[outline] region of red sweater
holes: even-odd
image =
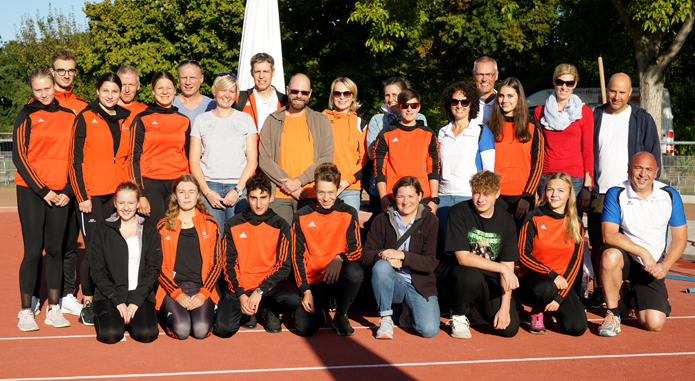
[[[544,166],[543,175],[555,172],[565,172],[571,176],[584,178],[586,172],[590,173],[593,184],[594,170],[593,137],[594,128],[593,111],[585,105],[582,108],[582,118],[575,121],[562,131],[551,131],[540,125],[545,139],[544,152]],[[536,107],[534,114],[534,118],[539,121],[544,117],[545,105]]]

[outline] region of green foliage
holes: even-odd
[[[626,8],[629,14],[631,14],[633,19],[641,23],[644,31],[654,33],[658,31],[665,32],[670,31],[674,25],[681,24],[693,14],[693,4],[691,0],[633,0],[628,3]]]

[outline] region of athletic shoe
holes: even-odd
[[[72,325],[63,315],[59,306],[55,306],[48,309],[46,315],[44,322],[46,325],[50,325],[56,327],[56,328],[69,327]]]
[[[543,320],[543,312],[536,314],[531,314],[530,317],[530,327],[529,332],[533,334],[544,334],[546,333],[546,329]]]
[[[21,331],[26,332],[39,330],[39,326],[37,324],[35,320],[34,314],[31,309],[21,309],[18,315],[19,322],[18,320],[18,327]]]
[[[468,318],[464,315],[456,315],[452,314],[451,318],[446,324],[451,326],[451,337],[456,338],[470,339],[472,336],[469,328],[470,326],[470,322]]]
[[[608,310],[601,326],[599,327],[598,332],[600,336],[613,337],[617,335],[621,330],[620,326],[621,322],[620,316],[616,316],[609,310]]]
[[[407,328],[412,326],[409,314],[409,307],[408,309],[406,302],[402,303],[402,311],[399,317],[399,324],[401,328]]]
[[[251,315],[251,316],[247,315],[243,315],[241,321],[241,327],[245,328],[246,329],[255,329],[257,326],[257,319],[255,315]]]
[[[41,311],[41,306],[40,299],[34,296],[32,296],[31,307],[32,312],[33,310],[34,316],[36,316],[40,315]]]
[[[601,286],[597,286],[594,290],[592,294],[588,300],[587,299],[586,306],[589,308],[597,309],[605,305],[605,303]]]
[[[93,326],[94,324],[94,308],[92,303],[87,303],[82,309],[80,315],[79,321],[83,324],[89,326]]]
[[[61,298],[59,303],[61,307],[61,311],[65,314],[70,314],[76,316],[80,316],[82,308],[82,305],[73,294],[70,294],[62,298]]]
[[[394,324],[391,316],[385,316],[380,319],[380,324],[378,329],[376,333],[376,339],[393,339],[393,332]]]
[[[334,316],[332,323],[332,328],[336,329],[338,336],[350,336],[354,335],[354,329],[350,325],[348,318],[346,315],[337,312]]]
[[[279,319],[272,311],[270,308],[263,308],[261,311],[261,315],[266,323],[265,330],[269,333],[278,333],[282,331],[281,321]]]

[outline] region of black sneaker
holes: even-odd
[[[265,330],[269,333],[278,333],[282,331],[281,321],[279,319],[271,310],[270,308],[265,308],[261,310],[261,315],[266,323]]]
[[[241,327],[242,327],[246,329],[255,329],[257,326],[257,320],[255,315],[251,315],[251,316],[247,315],[243,315],[241,321]]]
[[[332,327],[336,330],[339,336],[350,336],[354,335],[354,329],[350,325],[348,318],[346,315],[337,312],[334,316],[332,323]]]
[[[589,298],[586,303],[586,307],[594,309],[600,308],[605,305],[603,294],[601,286],[597,286],[594,290],[592,294]]]
[[[80,316],[79,321],[83,324],[89,326],[93,326],[94,324],[94,308],[92,303],[87,303],[82,309],[80,313]]]

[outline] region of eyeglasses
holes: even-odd
[[[54,72],[58,74],[59,76],[63,76],[67,73],[70,76],[76,76],[77,70],[75,69],[68,69],[70,70],[62,69],[57,69],[53,68]]]
[[[470,105],[470,101],[467,99],[457,100],[459,99],[453,99],[453,97],[450,101],[450,106],[453,107],[457,107],[460,103],[461,107],[467,107]]]
[[[491,78],[496,74],[494,73],[475,73],[476,77],[482,78],[483,77]]]
[[[218,77],[230,76],[236,79],[237,79],[236,75],[235,75],[231,73],[229,73],[223,72],[218,75]]]
[[[568,81],[564,81],[558,78],[556,78],[554,82],[557,87],[562,87],[564,83],[568,88],[571,88],[575,86],[576,82],[575,80]]]
[[[420,103],[416,102],[412,102],[414,103],[402,103],[399,105],[400,109],[405,110],[409,108],[413,109],[417,109],[420,107]]]
[[[185,61],[181,61],[178,65],[178,68],[180,68],[186,65],[190,64],[202,69],[200,64],[198,61],[194,60],[183,60]]]
[[[309,96],[311,94],[311,90],[307,91],[302,90],[290,89],[289,88],[289,93],[292,95],[297,95],[301,93],[301,95],[305,96]]]
[[[348,98],[352,96],[354,94],[350,91],[346,91],[342,92],[338,91],[333,91],[333,96],[336,98],[340,98],[341,96],[341,94],[344,98]]]

